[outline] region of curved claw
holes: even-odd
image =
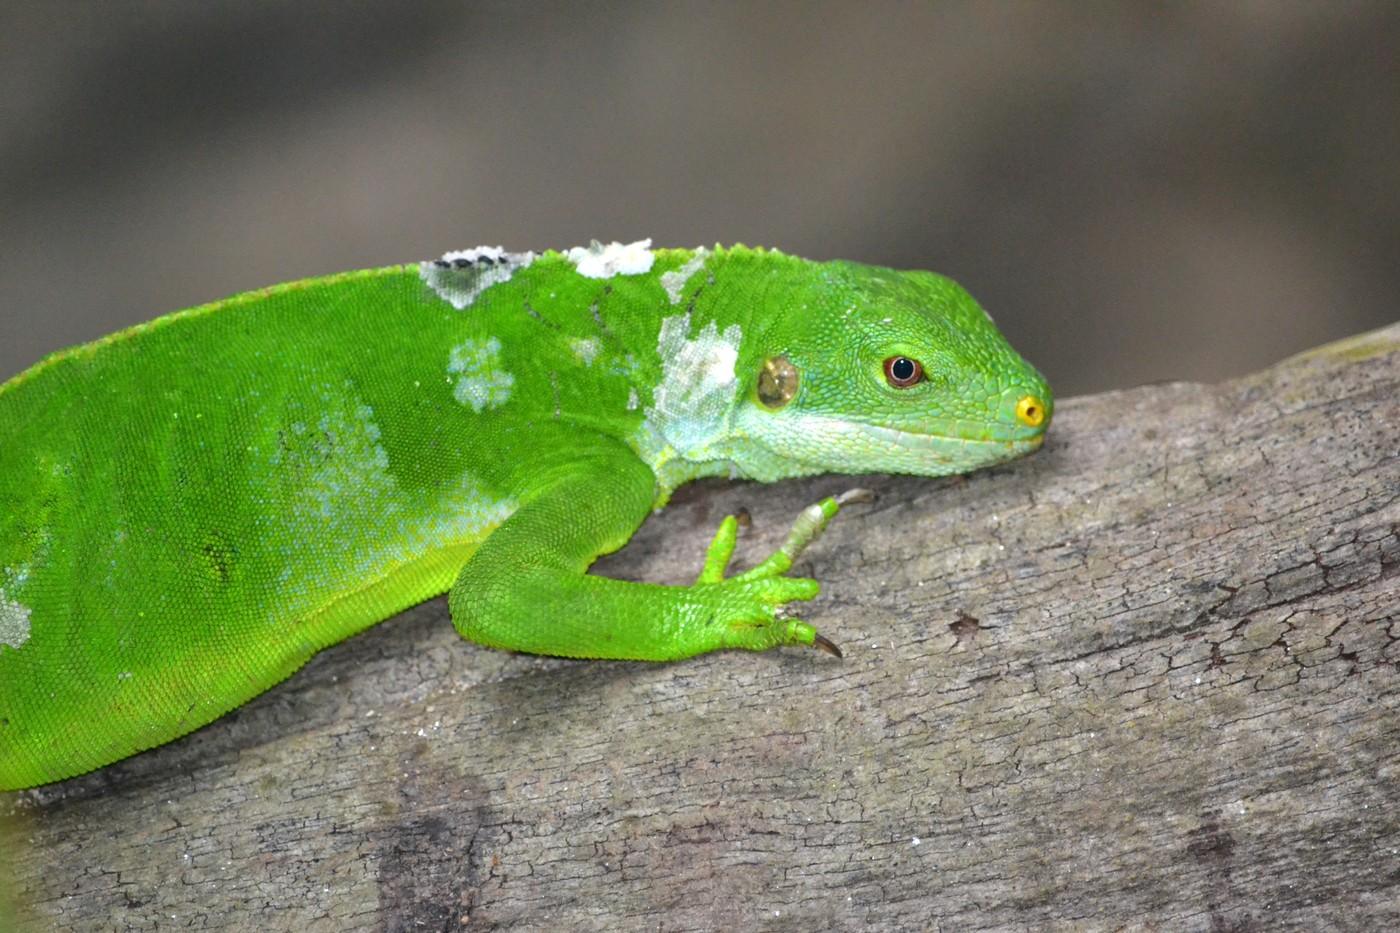
[[[843,658],[843,654],[838,645],[821,635],[815,634],[812,646],[837,658]]]

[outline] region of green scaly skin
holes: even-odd
[[[961,288],[943,277],[745,249],[651,250],[646,242],[531,255],[483,248],[432,262],[356,272],[278,286],[179,313],[55,355],[0,386],[0,789],[20,789],[78,774],[165,742],[207,723],[287,677],[316,652],[431,596],[449,591],[453,621],[464,637],[492,647],[573,657],[675,660],[723,648],[762,650],[781,645],[836,646],[779,608],[817,595],[818,583],[785,575],[841,504],[830,498],[806,511],[783,548],[754,570],[725,578],[737,525],[723,522],[694,586],[672,587],[616,581],[585,573],[596,557],[619,548],[680,483],[719,474],[768,480],[826,472],[958,473],[1011,458],[1039,447],[1052,410],[1049,389]],[[900,357],[921,362],[924,379],[895,386],[885,361]]]

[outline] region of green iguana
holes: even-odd
[[[644,241],[537,253],[479,247],[424,262],[293,282],[173,314],[50,357],[0,386],[0,789],[24,788],[82,773],[194,730],[280,682],[320,650],[443,591],[462,636],[486,646],[570,657],[673,660],[719,649],[811,645],[840,652],[808,624],[777,610],[818,594],[818,582],[784,575],[842,503],[829,498],[805,511],[782,548],[754,569],[726,578],[737,522],[724,519],[693,586],[658,586],[587,575],[594,558],[619,548],[679,484],[716,474],[766,481],[826,472],[951,475],[1036,450],[1053,413],[1050,390],[962,288],[943,277],[745,248],[654,250]]]

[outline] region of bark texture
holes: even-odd
[[[1223,385],[1164,384],[1062,402],[1047,448],[1032,458],[962,479],[867,478],[880,501],[846,510],[796,569],[822,579],[826,593],[803,614],[847,651],[843,662],[811,650],[721,655],[670,665],[555,661],[486,651],[459,641],[437,599],[325,653],[286,684],[189,738],[98,772],[0,803],[12,822],[0,844],[24,928],[317,930],[981,928],[1154,926],[1165,929],[1400,928],[1400,324]],[[854,482],[826,477],[774,486],[710,483],[691,487],[599,571],[628,578],[688,582],[721,515],[747,506],[754,519],[739,559],[761,560],[803,505]]]

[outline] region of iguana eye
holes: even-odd
[[[924,374],[922,365],[916,360],[903,356],[895,356],[884,360],[884,370],[885,376],[890,385],[897,388],[907,388],[914,385],[923,380]]]

